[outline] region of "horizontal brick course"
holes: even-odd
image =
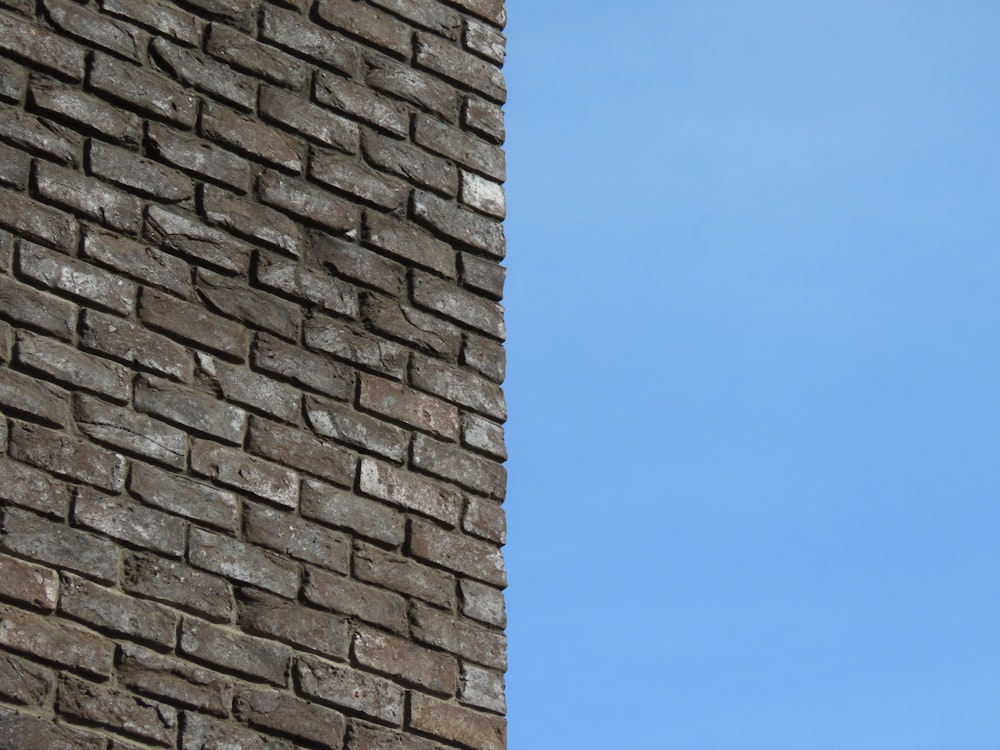
[[[41,372],[56,381],[64,383],[120,401],[125,401],[129,397],[131,374],[128,369],[116,363],[91,355],[86,354],[50,338],[21,330],[17,335],[16,360],[20,366]]]
[[[138,144],[142,133],[142,120],[136,115],[122,110],[96,97],[79,90],[44,80],[32,81],[29,96],[29,102],[33,109],[43,114],[71,120],[79,127],[86,132],[97,134],[113,141],[129,144]]]

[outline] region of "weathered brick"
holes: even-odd
[[[172,746],[177,732],[178,718],[176,709],[168,705],[155,702],[108,687],[95,685],[69,676],[63,676],[58,687],[56,706],[59,712],[81,720],[106,726],[130,736],[149,741],[155,744]]]
[[[404,638],[394,636],[369,628],[361,627],[355,633],[352,646],[352,653],[358,664],[403,682],[425,688],[431,692],[454,696],[456,691],[458,675],[458,663],[453,656],[419,646]]]
[[[10,186],[20,191],[25,190],[28,184],[30,161],[30,155],[0,142],[0,185]]]
[[[235,715],[251,725],[285,734],[310,742],[320,743],[323,747],[334,749],[341,747],[346,724],[343,715],[333,710],[294,698],[289,694],[267,689],[254,689],[241,691],[235,698]]]
[[[149,206],[146,218],[147,235],[165,249],[196,261],[202,261],[211,266],[233,273],[245,274],[249,267],[251,251],[248,246],[234,239],[226,233],[207,226],[195,216],[166,210],[157,206]]]
[[[459,695],[463,702],[477,707],[503,714],[508,710],[505,697],[505,683],[503,674],[476,666],[472,664],[462,664],[461,685]]]
[[[322,260],[323,264],[333,270],[338,275],[398,296],[405,282],[405,268],[400,264],[359,245],[336,237],[323,236],[315,239],[314,246],[314,256]]]
[[[461,254],[462,280],[464,285],[469,288],[482,293],[493,299],[498,300],[502,299],[506,274],[506,269],[494,260],[464,252]]]
[[[314,180],[354,196],[360,200],[390,210],[396,210],[403,206],[407,199],[409,192],[408,186],[396,180],[386,177],[364,165],[352,157],[334,152],[315,153],[310,163],[309,174]]]
[[[45,163],[37,163],[34,175],[34,189],[40,197],[57,205],[80,213],[109,227],[131,233],[137,232],[141,225],[142,203],[136,198],[93,178],[86,177],[64,168]]]
[[[506,215],[506,201],[502,185],[475,173],[462,170],[460,199],[462,203],[481,212],[502,220]]]
[[[248,503],[244,516],[244,540],[261,545],[277,552],[283,556],[308,562],[345,574],[350,571],[351,541],[348,535],[325,528],[290,513]]]
[[[196,528],[191,528],[188,560],[195,566],[239,581],[253,585],[286,597],[295,597],[299,588],[299,568],[295,563],[257,547],[231,538]]]
[[[431,194],[415,190],[412,198],[411,213],[418,222],[468,246],[481,250],[496,258],[503,258],[505,251],[505,238],[502,225],[497,221],[464,208],[455,203],[451,203]]]
[[[389,338],[401,340],[421,350],[451,359],[457,356],[460,346],[460,330],[448,322],[408,306],[401,305],[397,299],[369,293],[362,299],[362,317],[367,327]]]
[[[404,707],[404,693],[403,689],[382,678],[330,663],[311,657],[298,657],[295,666],[296,677],[301,692],[306,696],[331,705],[348,709],[399,727],[402,723]]]
[[[68,250],[75,247],[77,238],[77,224],[72,216],[35,202],[20,194],[0,189],[0,227],[4,227],[19,236],[31,238],[50,245]]]
[[[13,108],[5,108],[0,111],[0,137],[29,152],[47,157],[60,163],[67,164],[75,167],[79,165],[83,138],[74,132],[47,119],[40,119]]]
[[[500,460],[506,460],[507,456],[504,440],[504,432],[503,427],[478,415],[470,414],[463,414],[462,419],[462,443]]]
[[[366,622],[384,627],[398,633],[406,631],[407,623],[406,602],[402,596],[376,587],[364,584],[347,577],[335,575],[307,566],[303,592],[305,600],[315,605],[343,615],[356,617]]]
[[[415,729],[458,744],[480,750],[504,750],[507,746],[506,721],[501,717],[484,714],[457,704],[443,701],[414,692],[411,699],[409,724]]]
[[[299,478],[295,472],[278,465],[247,455],[240,450],[217,445],[201,440],[193,440],[191,454],[191,467],[193,471],[228,486],[247,491],[256,496],[286,508],[295,508],[298,502]]]
[[[455,10],[440,3],[430,3],[419,0],[372,0],[373,4],[384,8],[418,25],[450,39],[457,39],[462,26],[462,18]]]
[[[120,645],[117,663],[118,683],[138,693],[161,699],[181,706],[222,716],[227,714],[232,701],[233,687],[231,680],[180,660],[152,652],[145,648],[126,643]]]
[[[53,297],[21,284],[6,276],[0,276],[0,314],[25,327],[44,331],[65,340],[72,340],[76,324],[76,306],[66,301]]]
[[[316,75],[314,87],[314,97],[317,102],[349,116],[363,121],[374,127],[402,138],[407,136],[409,131],[409,116],[404,110],[389,99],[373,93],[371,89],[334,74],[322,70]]]
[[[88,153],[90,173],[114,183],[131,191],[157,198],[165,202],[179,202],[192,199],[194,194],[194,185],[188,177],[176,171],[151,160],[141,157],[137,153],[97,141],[91,141]]]
[[[14,334],[14,328],[8,323],[0,321],[0,363],[8,364],[12,357]],[[5,452],[6,448],[5,442],[0,445],[0,453]]]
[[[255,589],[245,589],[240,592],[239,609],[239,624],[244,631],[270,639],[282,641],[300,649],[311,650],[325,656],[340,659],[347,659],[350,628],[347,619],[266,594]]]
[[[506,56],[506,38],[503,33],[487,24],[471,18],[466,20],[465,32],[463,36],[463,43],[466,48],[498,66],[502,66]]]
[[[496,545],[469,537],[459,533],[444,530],[428,522],[415,519],[411,525],[410,552],[416,558],[500,587],[506,587],[506,576],[501,552]]]
[[[66,425],[67,419],[68,393],[62,389],[30,376],[2,367],[0,371],[0,407],[11,414],[19,414],[36,421],[59,426]]]
[[[55,682],[54,674],[44,667],[11,654],[0,653],[0,697],[9,702],[35,707],[39,707],[47,702]],[[14,746],[5,744],[3,736],[2,719],[0,719],[0,746]]]
[[[81,252],[82,256],[117,273],[149,285],[160,287],[182,297],[191,296],[190,267],[184,261],[149,246],[90,226],[85,226]]]
[[[358,412],[344,405],[323,401],[307,396],[305,404],[306,414],[310,425],[317,434],[365,450],[379,454],[400,463],[405,458],[409,436],[404,430]]]
[[[407,261],[439,272],[450,279],[456,276],[456,266],[455,251],[446,243],[431,237],[422,231],[404,223],[372,212],[365,212],[364,239],[366,243]]]
[[[80,344],[87,349],[98,352],[127,363],[182,381],[188,382],[192,379],[193,363],[190,355],[180,346],[131,322],[107,314],[85,310],[81,317]]]
[[[399,383],[367,375],[360,375],[359,405],[363,408],[404,423],[415,428],[431,432],[456,441],[459,433],[459,416],[457,407],[446,403]]]
[[[78,491],[74,507],[74,520],[80,525],[111,537],[125,543],[174,557],[182,556],[185,548],[185,533],[187,525],[183,520],[142,505],[123,497],[112,497],[88,488],[82,488]]]
[[[415,304],[476,329],[501,340],[506,337],[506,329],[504,324],[503,309],[499,304],[463,289],[454,284],[431,275],[415,271],[412,276],[412,296]]]
[[[285,126],[322,144],[331,146],[347,153],[354,153],[358,152],[359,128],[357,124],[326,109],[315,105],[301,97],[270,86],[263,86],[260,91],[259,108],[261,116],[265,119]],[[270,52],[273,48],[264,47]]]
[[[506,179],[506,172],[504,152],[499,146],[485,142],[454,127],[427,115],[416,114],[414,135],[415,142],[435,153],[454,160],[460,164],[501,182]]]
[[[448,121],[456,121],[459,110],[459,96],[454,88],[438,78],[408,65],[401,64],[384,55],[368,54],[365,58],[367,67],[366,82],[371,88],[398,98],[419,109],[433,112]]]
[[[461,363],[470,367],[482,374],[495,383],[499,384],[504,381],[506,369],[506,354],[501,342],[477,336],[467,335],[462,347],[461,358]]]
[[[163,76],[100,53],[96,53],[90,65],[88,80],[89,86],[113,100],[119,101],[149,116],[175,123],[189,129],[194,125],[197,114],[197,99],[184,89]]]
[[[405,556],[379,549],[373,546],[359,542],[356,546],[354,557],[354,573],[357,578],[450,609],[455,605],[455,578],[451,574],[425,566]]]
[[[368,499],[308,478],[303,482],[300,513],[304,516],[338,528],[344,528],[359,536],[396,547],[405,540],[405,517],[399,512]]]
[[[165,647],[173,647],[178,617],[174,612],[155,603],[137,599],[64,572],[62,576],[62,593],[59,603],[60,613],[89,625],[94,629],[108,631],[112,634]]]
[[[27,89],[28,79],[27,71],[13,60],[4,58],[0,62],[0,98],[13,103],[18,103],[22,100]]]
[[[214,389],[227,399],[250,409],[266,413],[287,422],[296,422],[300,412],[301,397],[299,392],[288,386],[242,367],[230,365],[205,354],[198,354],[199,374],[209,382]]]
[[[106,677],[110,674],[114,652],[114,644],[103,637],[53,619],[5,607],[0,607],[0,645],[8,649],[33,656],[69,669],[100,677]]]
[[[403,733],[379,726],[369,725],[356,720],[351,720],[348,732],[348,743],[347,747],[351,750],[442,750],[442,745],[409,732]]]
[[[248,419],[245,411],[217,399],[214,395],[187,388],[159,378],[140,376],[136,381],[133,398],[135,408],[139,411],[149,413],[168,421],[182,426],[196,433],[203,433],[231,443],[240,444],[245,433]]]
[[[0,554],[0,594],[3,598],[44,610],[54,610],[59,591],[59,579],[57,574],[51,569],[5,556]]]
[[[361,462],[359,485],[360,492],[390,503],[443,521],[453,526],[457,523],[462,505],[462,495],[452,488],[438,484],[419,475],[392,466],[364,456]]]
[[[158,601],[190,611],[212,620],[229,622],[235,610],[230,586],[222,579],[195,569],[184,564],[148,554],[125,552],[124,559],[123,589],[129,593]]]
[[[356,207],[322,187],[297,179],[291,179],[275,173],[265,172],[259,179],[260,198],[263,202],[292,214],[311,223],[315,223],[338,232],[352,231],[358,224],[359,213]]]
[[[412,631],[416,640],[436,647],[445,649],[469,661],[503,671],[507,668],[506,639],[503,633],[487,629],[467,619],[454,616],[437,609],[416,602],[411,609]]]
[[[504,113],[500,106],[474,96],[466,97],[462,112],[462,124],[468,129],[494,143],[501,144],[505,137]]]
[[[96,266],[48,249],[27,241],[20,241],[16,267],[22,276],[55,291],[89,302],[96,306],[127,315],[133,308],[137,292],[136,285]]]
[[[193,46],[198,44],[202,33],[202,22],[193,15],[182,10],[165,0],[100,0],[101,8],[105,13],[129,19],[141,25]]]
[[[329,66],[348,75],[353,75],[361,69],[362,62],[360,54],[355,45],[340,35],[320,28],[294,13],[268,6],[264,6],[259,36],[262,40],[283,48],[297,56]]]
[[[16,360],[20,366],[43,373],[54,380],[76,386],[82,389],[102,394],[121,401],[128,400],[131,374],[126,368],[106,360],[83,353],[49,338],[19,330],[17,338]]]
[[[502,545],[506,543],[506,515],[501,505],[495,501],[479,498],[470,498],[462,525],[463,530],[471,534],[484,538]]]
[[[404,60],[410,58],[412,47],[412,31],[408,26],[397,19],[381,12],[370,6],[348,0],[320,0],[316,12],[319,19],[331,26],[385,50]]]
[[[209,26],[206,50],[209,54],[255,76],[294,88],[299,88],[308,82],[311,71],[307,65],[271,46],[262,44],[254,39],[224,24],[213,23]]]
[[[141,295],[139,310],[139,317],[150,326],[174,335],[183,340],[224,355],[240,360],[245,359],[248,343],[247,331],[238,324],[206,311],[200,306],[182,301],[152,289],[144,288]]]
[[[379,168],[390,172],[410,181],[418,186],[433,190],[449,197],[453,197],[457,194],[459,180],[457,168],[452,161],[432,155],[405,142],[386,137],[367,130],[362,137],[363,152],[368,162]]]
[[[43,4],[49,19],[55,27],[64,33],[135,61],[141,61],[143,50],[144,36],[132,26],[114,21],[106,16],[89,11],[68,0],[44,0]]]
[[[258,7],[258,0],[187,0],[188,4],[208,15],[221,18],[233,25],[244,30],[254,30]]]
[[[275,461],[345,486],[351,486],[354,480],[357,458],[354,453],[339,446],[314,437],[307,432],[266,421],[255,417],[251,425],[249,447],[253,452]]]
[[[496,461],[473,454],[452,445],[440,442],[423,435],[416,435],[413,441],[411,461],[414,467],[418,469],[453,482],[474,491],[502,500],[506,489],[506,469]]]
[[[287,344],[272,336],[258,333],[252,361],[255,367],[273,374],[288,378],[304,386],[343,400],[351,399],[354,392],[354,378],[350,368],[328,357],[307,352]]]
[[[485,623],[501,628],[506,627],[506,613],[503,592],[495,587],[489,586],[473,580],[462,580],[460,586],[462,601],[462,612],[467,616]]]
[[[300,255],[303,238],[301,229],[296,223],[270,208],[242,198],[214,186],[204,185],[201,192],[202,207],[206,217],[211,223],[216,224],[235,234],[268,244],[295,256]]]
[[[505,0],[453,0],[456,5],[484,19],[501,28],[505,26],[507,22],[507,13],[505,5]]]
[[[3,13],[0,16],[0,49],[19,58],[77,81],[83,78],[86,52],[83,48],[37,24],[18,17]]]
[[[330,353],[353,364],[372,369],[398,379],[402,378],[408,359],[407,351],[398,345],[363,332],[356,332],[340,321],[322,316],[316,316],[306,321],[305,330],[305,343],[311,348]]]
[[[199,296],[208,306],[221,314],[241,321],[253,327],[265,329],[284,337],[294,340],[298,339],[301,320],[301,313],[299,307],[266,293],[247,288],[246,282],[234,280],[228,277],[199,269],[196,278],[196,289]]]
[[[177,468],[185,467],[187,453],[186,434],[182,431],[129,410],[117,407],[95,398],[77,394],[74,405],[74,415],[78,429],[83,433],[97,442]]]
[[[108,739],[89,733],[71,729],[62,724],[56,724],[49,720],[27,715],[13,714],[7,716],[0,716],[0,747],[17,748],[45,748],[51,750],[104,750]]]
[[[496,64],[481,59],[445,41],[428,34],[418,32],[415,44],[415,60],[417,65],[474,90],[491,100],[502,103],[506,100],[506,85],[502,74]]]
[[[129,490],[145,504],[232,532],[238,529],[240,507],[238,497],[232,493],[142,464],[134,463],[129,478]]]
[[[179,648],[182,653],[199,661],[236,672],[247,678],[266,681],[279,686],[286,686],[291,650],[286,646],[255,637],[237,633],[227,629],[185,617],[182,623]]]
[[[506,419],[507,413],[503,394],[499,386],[473,373],[424,357],[416,356],[413,360],[410,374],[412,383],[418,388],[501,421]]]
[[[0,454],[0,476],[4,476],[4,481],[0,483],[0,499],[13,504],[23,506],[44,514],[64,518],[69,511],[70,494],[67,488],[43,472],[13,461]],[[6,437],[6,422],[2,426]]]
[[[324,271],[306,267],[299,263],[268,255],[261,255],[256,271],[256,279],[261,285],[277,290],[297,299],[303,300],[315,306],[356,318],[359,312],[358,296],[355,289],[341,280]]]
[[[158,63],[168,72],[183,83],[217,97],[247,111],[254,109],[256,101],[256,85],[255,80],[234,71],[227,65],[218,62],[190,49],[176,45],[161,37],[154,40],[151,45],[151,49]]]
[[[124,483],[126,460],[121,455],[95,446],[65,434],[33,425],[15,422],[11,424],[9,452],[12,458],[42,468],[48,471],[86,484],[90,484],[115,492],[120,491]]]
[[[203,103],[200,130],[203,135],[226,145],[253,158],[258,159],[293,173],[301,173],[303,162],[299,152],[300,146],[294,139],[279,132],[273,128],[246,117],[228,108],[207,101]]]
[[[142,135],[141,119],[132,113],[124,111],[82,91],[57,84],[47,80],[42,79],[32,81],[29,93],[29,101],[33,109],[58,118],[71,120],[88,132],[99,134],[112,140],[129,144],[138,144]]]
[[[173,128],[157,123],[149,123],[146,128],[147,136],[147,145],[150,153],[166,163],[188,171],[200,177],[229,186],[242,193],[248,192],[251,176],[250,164],[243,158],[214,144],[177,133]]]
[[[293,750],[292,744],[287,741],[265,736],[246,728],[228,723],[222,723],[198,714],[186,713],[182,734],[182,747],[203,750],[229,748],[244,750]]]

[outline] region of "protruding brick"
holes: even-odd
[[[468,452],[449,444],[439,442],[423,435],[414,436],[412,452],[412,462],[414,467],[453,482],[474,491],[502,500],[506,486],[506,469],[497,462]]]
[[[317,315],[305,322],[305,342],[309,347],[332,354],[353,364],[380,372],[396,379],[402,379],[408,359],[408,352],[401,346],[364,332],[357,332],[339,320]]]
[[[460,199],[462,203],[481,212],[502,220],[506,215],[506,201],[503,187],[500,183],[493,181],[473,172],[462,170]]]
[[[506,87],[503,76],[497,65],[474,56],[439,38],[421,32],[417,34],[415,46],[415,58],[417,65],[474,90],[491,100],[502,103],[506,100]]]
[[[231,589],[223,579],[205,573],[178,562],[143,553],[125,553],[123,589],[129,593],[163,602],[185,610],[194,612],[214,621],[229,621],[235,610]]]
[[[65,76],[73,80],[79,80],[83,77],[86,52],[84,48],[50,31],[39,25],[9,14],[0,14],[0,49],[17,57],[25,59],[32,63]]]
[[[462,525],[464,531],[502,545],[506,543],[506,515],[501,505],[495,501],[479,498],[470,498]]]
[[[359,536],[393,546],[399,546],[405,538],[405,517],[399,512],[381,504],[308,478],[302,486],[301,513],[305,516],[338,528],[344,528]]]
[[[6,413],[23,415],[30,419],[57,426],[66,425],[68,410],[68,393],[44,381],[3,367],[0,371],[0,405]]]
[[[140,32],[132,26],[114,21],[106,16],[85,10],[78,5],[68,0],[44,0],[43,4],[49,18],[60,31],[135,61],[141,61],[144,39]]]
[[[254,689],[241,691],[235,698],[235,715],[251,725],[289,735],[305,741],[318,743],[327,748],[341,748],[345,727],[345,721],[343,715],[333,710],[295,698],[289,694],[267,689]]]
[[[455,590],[456,584],[454,576],[443,571],[425,566],[408,557],[391,552],[387,552],[372,545],[357,542],[354,557],[354,573],[357,578],[449,609],[455,605]]]
[[[136,285],[100,268],[27,241],[22,241],[19,245],[17,269],[25,277],[48,288],[127,316],[134,306],[137,291]]]
[[[270,127],[253,120],[223,106],[205,101],[203,105],[200,128],[203,135],[226,145],[253,158],[260,160],[293,173],[300,173],[304,164],[299,153],[300,147],[296,141]]]
[[[152,42],[151,48],[157,60],[166,70],[183,83],[227,101],[245,110],[252,110],[256,102],[256,85],[254,79],[239,74],[227,66],[190,49],[176,45],[161,37]]]
[[[454,278],[456,274],[456,252],[451,246],[410,225],[373,212],[365,212],[364,239],[366,243],[410,263],[434,270],[448,278]]]
[[[424,357],[415,357],[411,369],[411,382],[417,387],[460,405],[464,406],[501,421],[506,419],[507,413],[503,394],[499,386],[473,373]]]
[[[415,692],[411,697],[410,711],[410,725],[415,729],[458,744],[480,750],[505,750],[507,743],[506,723],[503,718],[481,713],[454,703],[442,701]]]
[[[501,587],[506,587],[506,574],[504,570],[502,554],[497,546],[459,533],[446,531],[426,521],[414,520],[412,524],[410,543],[410,551],[416,558],[452,571]]]
[[[219,400],[213,395],[178,385],[166,380],[143,375],[137,378],[133,398],[134,407],[139,411],[151,414],[173,423],[178,424],[192,432],[207,434],[226,442],[241,444],[246,430],[248,417],[245,411]]]
[[[54,610],[59,591],[59,578],[54,570],[6,556],[0,554],[0,594],[3,598],[39,609],[46,610]]]
[[[430,194],[415,190],[411,205],[411,214],[419,222],[441,234],[499,259],[504,257],[506,247],[502,224],[497,221]]]
[[[18,109],[4,108],[0,113],[0,137],[29,152],[43,155],[55,161],[75,167],[80,163],[81,149],[83,138],[69,129],[48,120],[39,119]]]
[[[148,505],[198,521],[231,532],[236,531],[239,525],[240,502],[237,496],[233,493],[191,480],[183,476],[168,473],[140,463],[134,463],[129,477],[129,488],[132,493]]]
[[[353,639],[352,652],[358,664],[391,677],[402,682],[425,688],[431,692],[447,695],[455,695],[458,673],[457,661],[453,656],[421,647],[403,638],[387,634],[371,628],[362,627],[357,630]]]
[[[463,36],[463,43],[466,48],[498,66],[502,66],[506,56],[506,37],[502,32],[489,25],[472,18],[466,20],[465,32]]]
[[[182,624],[179,648],[182,653],[199,661],[236,672],[251,679],[262,680],[280,686],[287,684],[289,662],[292,651],[286,646],[255,637],[245,635],[189,618],[185,618]]]
[[[47,337],[39,336],[26,331],[19,331],[17,339],[16,360],[20,365],[43,373],[54,380],[65,383],[121,401],[128,400],[131,373],[120,365],[79,351]]]
[[[241,360],[245,357],[248,346],[248,336],[244,328],[238,324],[206,311],[200,306],[183,301],[149,288],[144,288],[140,299],[139,316],[146,324],[171,334],[182,340],[204,347],[209,350]]]
[[[310,78],[310,70],[308,66],[291,56],[281,52],[273,46],[265,45],[238,31],[224,24],[212,23],[209,28],[206,50],[209,54],[228,63],[234,67],[271,81],[294,88],[302,87]]]
[[[147,212],[146,223],[148,237],[162,244],[163,248],[194,260],[199,261],[232,273],[245,274],[249,266],[251,250],[247,245],[234,239],[225,232],[206,226],[196,216],[166,210],[156,206],[150,206]]]
[[[192,527],[190,535],[189,561],[197,567],[246,583],[253,585],[286,597],[294,597],[299,589],[299,567],[291,561],[255,546],[238,541],[232,538]]]
[[[339,399],[346,400],[352,397],[354,390],[354,378],[350,368],[327,357],[307,352],[266,334],[258,334],[252,360],[255,367],[270,373],[288,378],[302,385]]]
[[[147,115],[160,119],[176,123],[187,129],[194,125],[197,112],[197,99],[182,88],[165,77],[133,65],[128,64],[101,53],[95,53],[88,76],[90,86],[110,98],[121,101]]]
[[[83,257],[127,277],[149,285],[159,287],[181,297],[189,297],[191,293],[190,268],[187,263],[176,257],[162,252],[150,246],[86,225],[81,252]]]
[[[360,583],[350,578],[307,567],[307,573],[303,590],[306,601],[337,613],[358,618],[366,622],[384,627],[395,632],[405,632],[407,626],[406,603],[402,596],[376,587]]]
[[[45,80],[34,80],[31,86],[29,97],[32,108],[42,113],[60,118],[72,120],[86,132],[92,132],[114,141],[137,145],[141,137],[141,118],[134,114],[116,107],[96,97],[74,88],[70,88]]]
[[[505,697],[505,681],[502,673],[486,669],[467,663],[462,665],[461,684],[459,696],[463,702],[477,707],[503,714],[508,710]]]
[[[37,426],[14,422],[11,426],[9,450],[11,457],[73,480],[115,492],[120,491],[123,486],[127,460],[119,454],[100,448],[68,435]]]
[[[359,485],[360,491],[368,495],[416,512],[436,518],[452,525],[456,525],[461,508],[461,495],[453,489],[436,483],[419,475],[364,457],[361,464]]]
[[[419,641],[447,650],[467,660],[503,671],[507,668],[506,639],[502,633],[487,629],[476,623],[467,619],[454,616],[437,609],[416,602],[411,611],[414,637]]]
[[[295,422],[300,412],[301,395],[297,390],[277,381],[242,367],[230,365],[205,354],[198,354],[199,373],[226,399],[232,401],[250,409],[266,413],[287,422]]]
[[[298,657],[295,667],[297,681],[303,694],[308,697],[333,706],[345,708],[399,727],[403,718],[404,690],[385,679],[310,657]]]
[[[275,173],[265,172],[259,179],[260,196],[262,201],[281,210],[292,214],[311,223],[316,223],[336,232],[347,232],[355,230],[358,223],[359,211],[354,206],[328,190],[300,179],[292,179]]]
[[[52,619],[6,607],[0,607],[0,645],[14,651],[38,657],[66,668],[99,677],[106,677],[110,674],[114,652],[114,644],[108,640],[91,632]]]
[[[334,237],[322,237],[315,243],[314,254],[321,259],[324,265],[334,270],[336,274],[353,280],[363,285],[373,287],[394,295],[399,294],[405,282],[405,269],[403,265],[380,255],[355,243]]]
[[[130,233],[137,232],[141,224],[142,204],[137,198],[113,188],[98,180],[82,176],[77,173],[54,165],[39,163],[36,168],[34,181],[36,191],[40,197],[55,204],[81,213],[107,226]]]
[[[123,362],[162,374],[177,380],[188,382],[192,379],[193,363],[191,356],[180,346],[131,322],[107,314],[85,310],[81,321],[80,344],[87,349],[101,353]]]
[[[489,586],[473,580],[462,580],[460,586],[462,598],[462,612],[467,616],[499,628],[504,628],[507,622],[503,592],[495,587]]]
[[[74,508],[74,520],[80,525],[132,545],[178,558],[184,552],[186,523],[180,519],[141,505],[122,497],[113,497],[85,488],[78,491]]]
[[[375,94],[368,88],[326,71],[320,71],[316,76],[314,88],[314,97],[318,103],[357,119],[364,121],[372,126],[401,138],[408,135],[410,117],[389,99]]]
[[[61,679],[58,691],[56,705],[59,712],[86,722],[91,722],[110,727],[131,736],[160,745],[172,746],[177,732],[178,722],[177,711],[171,706],[155,702],[108,687],[100,686],[67,676]]]
[[[73,575],[64,573],[62,577],[62,593],[59,604],[60,613],[84,623],[95,629],[109,631],[114,635],[169,648],[174,645],[178,617],[174,612],[155,603],[141,600],[95,584]]]
[[[188,708],[223,716],[228,713],[232,700],[233,688],[231,680],[181,660],[162,655],[131,644],[121,644],[117,663],[117,672],[119,683],[133,691]]]
[[[502,340],[507,336],[503,316],[503,308],[499,304],[463,289],[454,284],[424,273],[414,272],[412,279],[412,294],[415,304],[476,329],[496,338]]]
[[[361,449],[379,454],[400,463],[405,457],[409,435],[404,430],[368,416],[344,405],[307,397],[305,404],[306,414],[310,425],[317,434]]]
[[[130,453],[138,454],[153,461],[177,468],[182,468],[186,465],[187,441],[185,433],[168,425],[89,396],[78,395],[75,400],[74,415],[79,430],[96,441]]]
[[[55,681],[52,671],[25,659],[6,653],[0,653],[0,696],[7,702],[24,705],[36,708],[48,703]],[[0,717],[0,746],[14,746],[6,745],[3,732],[3,721]],[[19,739],[26,740],[25,736]]]
[[[348,535],[325,528],[290,513],[248,503],[244,518],[244,540],[261,545],[277,552],[283,556],[308,562],[344,574],[350,573],[351,541]]]
[[[268,121],[285,126],[313,140],[348,153],[358,152],[359,126],[354,122],[338,115],[325,108],[314,105],[305,98],[268,86],[262,86],[259,100],[259,108],[261,116]],[[270,52],[274,48],[264,48]]]
[[[347,619],[304,606],[298,603],[268,595],[255,589],[246,589],[241,592],[239,604],[239,625],[248,633],[287,643],[297,648],[314,651],[324,656],[343,660],[347,657],[350,628]]]
[[[150,122],[147,126],[147,143],[150,153],[162,161],[206,179],[231,187],[242,193],[248,192],[251,176],[250,164],[247,160],[217,145],[177,133],[172,127]]]

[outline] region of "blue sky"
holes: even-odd
[[[1000,154],[1000,3],[879,0],[865,2],[508,0],[508,381],[509,722],[511,750],[650,748],[773,750],[996,749],[1000,744]]]

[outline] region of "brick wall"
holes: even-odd
[[[505,745],[504,529],[503,268],[503,1],[481,0],[0,0],[0,748],[92,749],[177,748],[502,749]]]

